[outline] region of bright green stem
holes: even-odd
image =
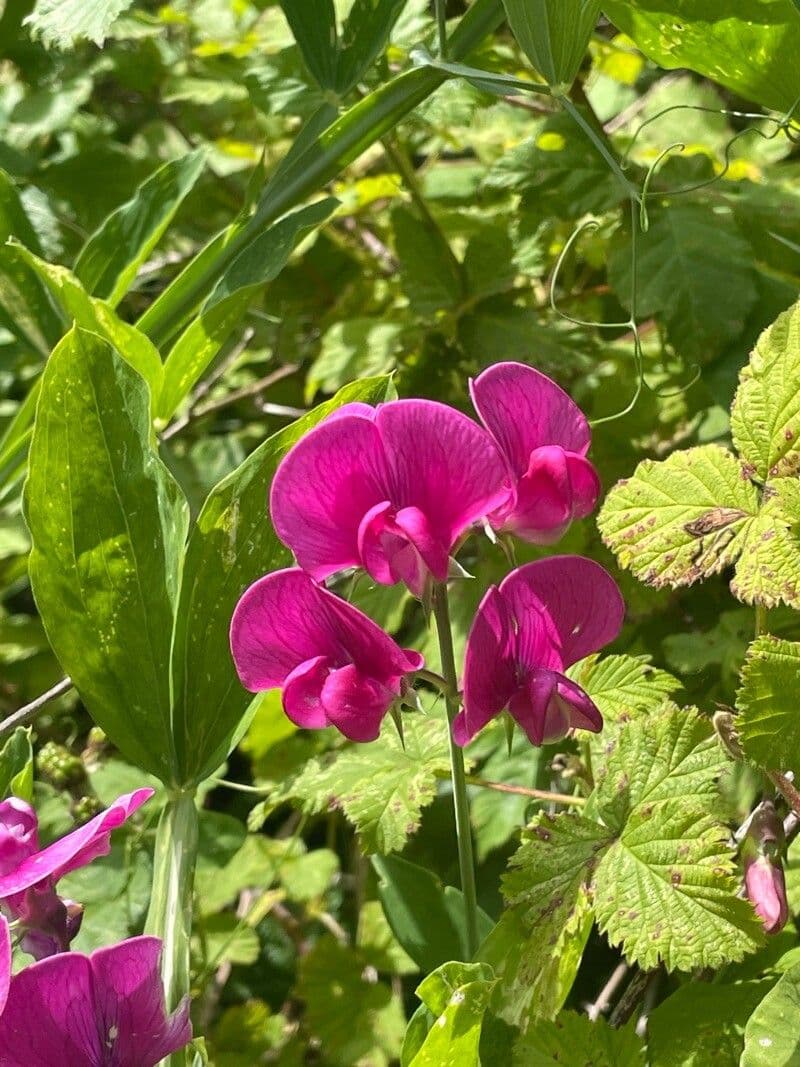
[[[280,216],[320,190],[351,162],[389,131],[451,76],[445,71],[427,67],[406,71],[361,100],[287,159],[264,190],[256,211],[249,219],[240,219],[216,236],[174,280],[140,319],[137,326],[151,338],[157,347],[163,347],[187,321],[227,268],[250,242]],[[504,20],[504,11],[501,0],[476,0],[458,24],[449,41],[448,49],[451,59],[462,59]]]
[[[161,973],[168,1008],[171,1012],[190,991],[190,946],[193,912],[193,887],[198,845],[198,818],[194,791],[171,794],[160,820],[156,837],[153,887],[145,931],[162,939]],[[181,1051],[162,1062],[173,1067],[183,1067],[187,1059]]]
[[[628,197],[637,204],[640,202],[640,194],[638,189],[627,177],[622,170],[619,163],[599,132],[595,130],[569,98],[563,95],[558,97],[558,101],[580,128],[606,163]]]
[[[453,647],[447,588],[444,583],[436,583],[433,596],[433,609],[437,630],[441,659],[442,673],[448,685],[445,701],[448,721],[449,748],[461,885],[465,905],[467,948],[471,960],[478,948],[477,901],[472,840],[465,770],[462,749],[453,741],[452,724],[458,712],[457,679]]]

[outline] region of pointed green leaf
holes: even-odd
[[[731,416],[731,426],[734,443],[744,462],[761,481],[796,475],[800,469],[800,302],[782,314],[760,336],[751,354],[749,362],[742,370]]]
[[[615,552],[621,565],[631,570],[636,577],[655,587],[687,585],[718,572],[733,563],[741,552],[758,507],[756,486],[743,478],[740,465],[731,453],[716,445],[707,445],[674,453],[664,461],[643,460],[630,478],[617,484],[608,495],[598,518],[598,524],[605,543]]]
[[[798,772],[800,768],[800,718],[797,713],[800,706],[800,644],[765,635],[758,638],[750,645],[741,675],[741,687],[738,691],[736,729],[746,755],[758,765],[773,770]]]
[[[545,1020],[536,1021],[516,1042],[512,1067],[540,1067],[585,1064],[589,1067],[643,1067],[645,1060],[643,1040],[636,1034],[634,1021],[619,1029],[613,1029],[602,1017],[593,1023],[587,1016],[566,1010],[553,1021]]]
[[[387,920],[397,940],[423,973],[432,971],[449,960],[467,960],[466,927],[463,894],[453,887],[444,885],[433,873],[399,857],[374,855],[371,860],[379,878],[378,893]],[[481,934],[486,935],[492,927],[492,921],[479,908],[479,925]]]
[[[257,577],[291,563],[291,553],[276,537],[267,512],[269,489],[275,472],[284,455],[306,432],[336,408],[353,400],[376,404],[385,398],[387,379],[379,378],[353,383],[330,400],[265,441],[237,469],[214,488],[204,504],[190,538],[183,571],[172,665],[174,693],[175,740],[185,782],[202,780],[222,762],[253,698],[238,681],[230,654],[228,636],[231,616],[242,593]]]
[[[156,403],[156,416],[162,423],[170,419],[242,318],[247,308],[267,283],[275,279],[286,265],[293,250],[302,237],[329,218],[338,203],[334,198],[327,198],[317,203],[293,212],[267,229],[241,252],[217,284],[199,314],[180,336],[170,351],[164,364],[164,382]]]
[[[316,0],[312,5],[306,0],[281,0],[281,4],[303,58],[310,72],[323,89],[335,90],[337,85],[337,67],[339,59],[339,49],[335,10],[333,0]]]
[[[174,781],[175,763],[171,731],[169,662],[182,556],[189,513],[179,488],[158,457],[152,443],[148,390],[144,381],[105,340],[85,331],[73,328],[53,352],[44,372],[25,491],[25,512],[33,543],[30,561],[31,584],[50,643],[91,714],[128,759],[166,781]]]
[[[37,0],[33,12],[24,21],[30,25],[32,35],[41,37],[46,45],[64,48],[72,47],[78,39],[88,39],[98,46],[102,45],[108,31],[118,16],[131,6],[132,0]]]
[[[202,172],[205,162],[205,151],[198,150],[163,165],[139,187],[131,199],[111,214],[89,238],[80,253],[75,266],[75,273],[90,294],[106,300],[113,308],[130,288],[139,268],[163,235],[181,203],[193,187]]]
[[[0,325],[7,329],[22,342],[40,355],[46,358],[69,324],[54,307],[43,284],[24,256],[24,246],[16,244],[6,244],[0,248]]]
[[[392,28],[407,0],[355,0],[342,29],[340,45],[340,53],[336,75],[336,90],[342,97],[353,89],[385,47]]]
[[[800,1029],[797,1025],[797,1020],[800,1015],[800,966],[795,966],[784,974],[773,989],[769,991],[750,1017],[745,1028],[744,1050],[740,1062],[740,1067],[796,1067],[800,1062]]]
[[[0,245],[4,244],[9,237],[13,237],[36,253],[41,253],[39,240],[23,204],[16,186],[10,177],[4,170],[0,169]]]
[[[736,5],[724,0],[604,0],[603,10],[622,32],[628,34],[648,57],[667,69],[688,68],[713,79],[742,96],[779,111],[788,110],[800,95],[800,69],[796,62],[797,16],[790,0],[736,0]]]
[[[16,796],[30,803],[33,790],[33,756],[30,728],[18,727],[0,748],[0,801],[9,795]]]
[[[503,0],[511,28],[520,46],[538,72],[556,92],[566,93],[578,72],[600,14],[601,0]]]
[[[50,296],[52,304],[58,311],[64,323],[73,323],[83,329],[99,335],[109,342],[122,357],[145,379],[154,397],[160,389],[163,370],[159,353],[150,340],[135,327],[123,321],[106,302],[89,296],[73,273],[66,268],[45,262],[26,249],[17,247],[17,254],[36,275]]]

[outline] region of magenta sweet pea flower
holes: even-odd
[[[231,645],[234,662],[243,685],[253,693],[282,686],[284,711],[300,728],[317,729],[332,725],[353,741],[372,741],[378,736],[383,717],[403,690],[407,674],[423,667],[423,658],[416,652],[400,648],[385,632],[360,611],[317,584],[304,571],[294,568],[272,573],[254,583],[242,596],[231,622]]]
[[[470,741],[492,718],[507,709],[535,746],[564,737],[570,729],[579,728],[597,732],[602,728],[602,715],[587,694],[563,673],[570,665],[605,646],[620,633],[625,607],[616,582],[599,564],[578,556],[561,556],[530,563],[510,573],[498,587],[491,587],[482,600],[468,636],[465,658],[463,709],[454,721],[454,738],[460,746]]]
[[[186,1046],[192,1037],[188,996],[171,1016],[166,1014],[162,984],[159,974],[160,940],[150,937],[137,937],[87,955],[66,952],[30,966],[12,978],[5,1011],[0,1018],[0,1067],[154,1067],[160,1060]]]
[[[362,567],[380,584],[404,582],[415,595],[421,596],[430,577],[443,582],[448,576],[450,552],[463,531],[497,507],[508,496],[502,461],[490,437],[469,418],[444,404],[423,400],[399,400],[373,408],[363,404],[348,405],[307,434],[284,458],[274,478],[271,494],[271,516],[279,537],[292,549],[299,565],[319,581],[344,568]]]
[[[478,376],[470,385],[474,406],[482,422],[494,439],[505,460],[511,491],[506,501],[489,516],[490,523],[496,530],[507,531],[536,544],[552,544],[561,537],[574,519],[588,516],[595,507],[600,491],[600,482],[594,467],[585,457],[591,443],[591,433],[587,420],[579,408],[558,385],[539,371],[521,364],[508,362],[494,365]]]
[[[11,947],[10,932],[5,918],[0,914],[0,1015],[1,1017],[6,1003],[10,984],[12,951]]]
[[[145,788],[119,798],[113,805],[83,826],[42,850],[38,846],[38,823],[35,811],[25,802],[13,797],[0,803],[0,910],[9,918],[19,922],[24,932],[21,944],[24,950],[39,959],[66,950],[80,928],[82,910],[74,902],[61,899],[54,889],[59,878],[110,852],[110,834],[154,794],[152,789]]]

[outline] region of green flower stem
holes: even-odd
[[[448,684],[448,692],[444,695],[448,722],[448,734],[461,885],[465,905],[467,946],[470,959],[474,957],[478,947],[477,901],[472,840],[465,770],[462,750],[454,741],[452,735],[452,724],[458,711],[457,682],[448,599],[447,586],[443,583],[436,583],[433,594],[433,611],[437,629],[443,675]]]
[[[159,937],[162,941],[161,973],[168,1010],[173,1011],[190,989],[190,943],[193,913],[193,888],[198,846],[198,815],[193,790],[171,794],[159,822],[155,844],[153,889],[145,929],[146,933]],[[179,1052],[162,1062],[169,1067],[183,1067],[186,1061],[185,1053]]]

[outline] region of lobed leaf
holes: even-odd
[[[307,812],[325,811],[331,806],[340,807],[359,835],[364,852],[386,854],[401,849],[418,827],[422,809],[435,798],[437,786],[437,773],[445,774],[449,769],[446,722],[442,719],[420,715],[404,717],[405,747],[401,742],[391,719],[385,720],[380,738],[369,745],[346,748],[327,763],[317,760],[310,761],[291,785],[291,794]]]
[[[554,1021],[538,1020],[517,1040],[514,1050],[513,1067],[525,1067],[584,1063],[593,1067],[641,1067],[645,1062],[643,1041],[636,1033],[634,1021],[619,1029],[612,1028],[602,1017],[593,1023],[587,1016],[565,1010]]]
[[[731,426],[734,443],[747,467],[748,473],[763,482],[797,474],[800,470],[800,302],[780,315],[758,338],[747,365],[743,368],[731,415]]]
[[[736,721],[736,729],[746,755],[757,765],[773,770],[796,772],[800,767],[800,721],[797,716],[800,703],[800,644],[766,635],[759,637],[750,645],[741,674],[741,686],[737,694],[737,707],[739,711]]]
[[[37,0],[33,12],[24,20],[30,27],[33,35],[40,36],[46,45],[70,49],[78,39],[87,39],[99,46],[103,44],[109,29],[118,16],[132,5],[133,0]]]
[[[636,577],[655,587],[688,585],[716,573],[735,562],[743,548],[758,508],[758,496],[755,486],[743,479],[740,466],[731,453],[715,444],[676,452],[663,461],[644,460],[637,467],[632,477],[618,483],[608,494],[598,518],[598,526],[605,542],[616,554],[622,566],[630,569]]]

